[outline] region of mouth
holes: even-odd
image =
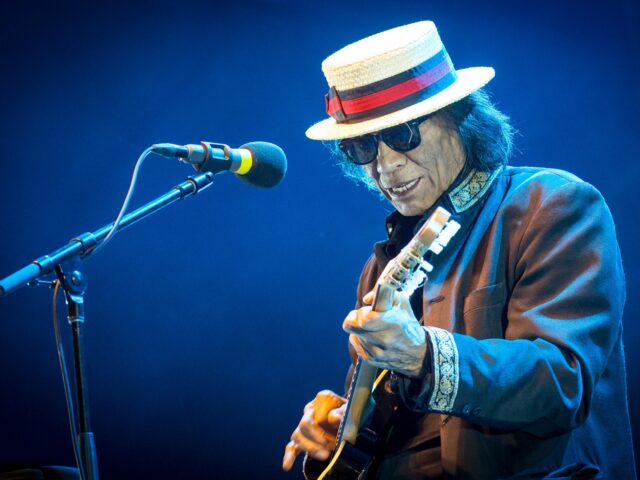
[[[410,181],[399,183],[393,186],[384,188],[385,191],[388,192],[391,197],[396,198],[404,197],[410,194],[414,190],[421,180],[421,176],[417,178]]]

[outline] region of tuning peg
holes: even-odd
[[[439,243],[437,239],[430,245],[429,250],[436,254],[438,254],[443,251],[443,246]]]
[[[429,249],[429,250],[438,255],[449,242],[453,236],[457,233],[460,228],[460,224],[454,220],[450,220],[440,233],[437,238],[432,244]]]
[[[428,262],[424,260],[420,262],[420,268],[429,273],[433,270],[433,265],[432,265]]]
[[[445,227],[438,237],[438,241],[444,248],[448,244],[452,237],[458,232],[460,228],[460,224],[452,219]]]

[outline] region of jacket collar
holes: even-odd
[[[437,207],[441,206],[454,215],[461,224],[471,222],[493,184],[495,179],[503,168],[501,166],[492,171],[485,171],[465,166],[445,193],[426,211],[422,215],[407,217],[394,210],[386,219],[386,228],[388,239],[375,245],[374,252],[379,263],[383,266],[388,260],[396,255],[400,250],[415,234],[418,229],[430,216]]]
[[[448,190],[446,195],[455,213],[461,213],[473,207],[477,202],[481,200],[488,191],[497,175],[502,168],[498,168],[491,172],[484,171],[475,169],[471,169],[468,173],[459,183]]]

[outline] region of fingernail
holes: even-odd
[[[346,318],[348,321],[352,321],[356,319],[356,312],[352,310],[347,316]]]

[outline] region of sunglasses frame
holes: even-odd
[[[432,116],[431,114],[373,133],[351,138],[343,139],[338,142],[338,146],[341,151],[349,162],[360,166],[372,163],[378,157],[378,142],[382,141],[390,148],[398,152],[405,152],[413,150],[419,146],[421,142],[421,137],[419,129],[420,124]],[[407,148],[403,148],[397,145],[389,136],[394,130],[404,126],[408,127],[411,132],[411,142]],[[365,161],[361,161],[351,150],[348,146],[357,143],[364,145],[368,143],[368,148],[360,148],[361,151],[367,150],[371,151],[371,158]],[[413,140],[414,136],[417,140]]]

